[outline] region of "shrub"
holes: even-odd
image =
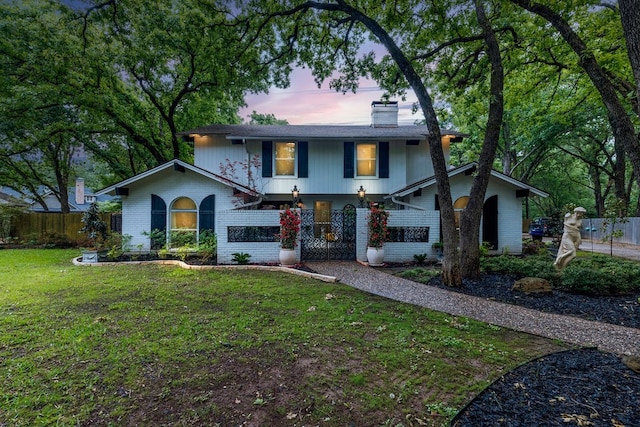
[[[547,255],[548,253],[546,245],[542,241],[538,240],[527,239],[523,241],[523,247],[522,251],[523,255]]]
[[[546,256],[533,256],[523,257],[504,255],[490,257],[483,257],[480,259],[481,269],[487,273],[494,273],[509,274],[521,277],[533,276],[543,278],[554,284],[558,284],[558,274],[552,264],[550,257]]]
[[[217,237],[215,233],[211,230],[204,230],[199,234],[198,252],[203,261],[208,261],[216,257],[217,251]]]
[[[511,274],[520,277],[532,276],[546,279],[554,286],[567,292],[591,295],[620,295],[640,292],[640,263],[632,261],[595,254],[580,252],[578,256],[561,272],[556,271],[549,256],[529,256],[525,257],[507,256],[486,257],[481,259],[481,267],[484,272],[491,273]]]
[[[232,260],[238,264],[245,265],[243,264],[248,264],[251,255],[247,253],[239,252],[241,253],[233,253],[232,256],[233,256]]]
[[[426,260],[427,258],[427,254],[425,253],[423,254],[414,254],[413,256],[414,260],[418,265],[422,265]]]
[[[74,246],[74,242],[65,234],[56,232],[44,232],[39,237],[38,241],[41,246],[45,248],[69,248]]]
[[[640,263],[622,259],[593,254],[592,255],[579,257],[573,260],[563,272],[559,286],[565,291],[577,293],[595,295],[620,295],[640,292]]]
[[[414,269],[406,270],[398,274],[398,276],[410,280],[421,283],[427,283],[432,278],[440,274],[440,270],[431,270],[419,267]]]
[[[157,250],[163,248],[166,244],[166,230],[154,229],[149,232],[143,231],[141,234],[150,238],[150,250]],[[174,237],[172,234],[172,238]]]

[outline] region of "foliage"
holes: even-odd
[[[126,252],[131,251],[131,243],[133,236],[129,235],[122,235],[115,232],[111,232],[108,237],[108,238],[104,243],[104,247],[108,248],[107,257],[111,260],[116,260],[122,256]]]
[[[483,257],[489,255],[489,252],[492,247],[492,244],[489,242],[484,241],[480,246],[479,249],[480,256]]]
[[[120,213],[122,210],[122,201],[120,200],[109,200],[107,201],[99,201],[97,202],[100,212],[107,213]]]
[[[4,204],[0,204],[0,243],[7,243],[11,241],[11,235],[13,222],[16,217],[25,210],[21,207]]]
[[[20,242],[21,245],[32,248],[42,248],[47,249],[75,247],[75,243],[66,234],[55,232],[50,232],[46,231],[41,233],[31,233],[24,237]]]
[[[141,234],[150,238],[150,250],[158,250],[166,246],[167,242],[166,241],[166,231],[158,229],[152,229],[150,232],[144,231]],[[179,240],[183,237],[172,234],[172,242],[174,237]],[[192,242],[189,238],[189,242],[193,243]]]
[[[81,219],[83,226],[80,230],[80,232],[85,233],[92,247],[95,248],[102,246],[109,233],[108,225],[103,221],[99,215],[99,209],[96,203],[92,203],[87,211],[83,215]]]
[[[285,119],[277,119],[274,114],[268,113],[270,114],[263,114],[257,113],[255,110],[251,112],[249,124],[252,125],[289,125],[288,121]]]
[[[232,256],[232,261],[238,264],[243,265],[248,264],[249,261],[251,257],[251,255],[247,253],[241,252],[237,253],[233,253]]]
[[[172,230],[170,234],[170,244],[172,248],[177,248],[187,246],[191,247],[195,247],[196,243],[196,232],[189,230]]]
[[[388,225],[387,226],[389,213],[382,208],[374,206],[372,206],[369,211],[367,218],[368,224],[368,240],[367,247],[381,248],[387,240],[389,236]]]
[[[298,243],[298,235],[300,228],[301,221],[299,212],[296,209],[292,210],[287,207],[284,211],[280,212],[280,232],[278,236],[280,243],[282,249],[294,249]]]
[[[552,261],[549,256],[530,256],[524,257],[504,255],[484,257],[480,260],[482,270],[486,273],[493,273],[510,274],[522,277],[527,277],[527,276],[544,278],[551,283],[557,283],[557,272],[553,266]]]
[[[0,185],[11,185],[36,197],[41,186],[54,193],[64,205],[67,184],[82,160],[77,155],[90,156],[91,162],[109,166],[104,169],[106,184],[125,178],[175,158],[192,159],[192,146],[176,133],[210,123],[239,123],[238,110],[244,106],[244,93],[264,91],[273,85],[284,86],[291,68],[287,56],[262,61],[263,51],[254,47],[254,40],[247,39],[246,22],[233,20],[238,11],[224,4],[209,4],[193,0],[153,3],[130,0],[97,3],[81,8],[72,2],[31,0],[0,3],[0,36],[2,40],[0,68],[0,133],[3,143],[0,149]]]
[[[202,230],[199,235],[197,251],[202,261],[207,262],[215,258],[217,254],[217,237],[214,231],[206,229],[208,230]]]
[[[414,261],[419,265],[423,264],[426,260],[427,258],[427,254],[425,253],[421,254],[414,254],[413,257]]]
[[[546,279],[556,287],[569,292],[592,295],[611,295],[635,293],[640,292],[640,263],[624,259],[607,257],[599,254],[587,254],[582,252],[561,272],[557,272],[552,265],[552,261],[548,255],[528,256],[524,257],[503,255],[494,257],[485,257],[481,259],[481,265],[484,272],[493,273],[511,274],[518,277],[537,277]]]
[[[522,251],[523,255],[547,255],[547,248],[545,244],[542,240],[528,239],[523,241],[523,247]]]
[[[262,425],[283,425],[286,414],[305,408],[304,423],[311,425],[380,425],[389,418],[406,424],[408,407],[422,420],[426,405],[457,409],[505,372],[535,357],[562,348],[552,341],[378,297],[339,283],[326,283],[303,277],[276,272],[230,270],[191,270],[155,265],[122,265],[115,268],[78,268],[69,264],[75,250],[0,250],[0,308],[0,340],[4,359],[0,365],[0,422],[9,425],[191,425],[222,418],[234,426],[259,420]],[[257,372],[278,374],[277,382],[255,388]],[[454,411],[449,411],[437,420],[447,425]],[[300,375],[300,361],[313,360]],[[261,396],[265,405],[252,405]],[[361,378],[358,385],[350,383],[356,376]],[[141,412],[139,408],[158,408]]]
[[[440,270],[436,269],[427,269],[419,267],[417,268],[409,269],[402,272],[398,273],[398,276],[406,279],[421,283],[427,283],[433,278],[440,274]]]
[[[264,184],[262,176],[260,172],[262,164],[260,156],[255,154],[246,161],[231,160],[226,157],[225,162],[219,163],[219,171],[220,175],[234,182],[243,184],[255,191],[260,192],[263,190]],[[233,202],[238,208],[252,200],[246,193],[238,192],[233,194],[235,198]]]
[[[570,292],[593,295],[614,295],[640,293],[640,263],[617,258],[613,258],[598,254],[594,254],[590,256],[579,257],[573,260],[563,273],[559,286]]]

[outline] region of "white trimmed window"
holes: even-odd
[[[356,148],[356,176],[376,176],[377,150],[376,143],[357,143]]]
[[[275,176],[295,176],[296,142],[275,142]]]
[[[195,244],[197,240],[197,223],[198,213],[196,204],[192,199],[185,197],[180,197],[172,203],[170,212],[171,240],[172,246],[183,246],[189,244]]]

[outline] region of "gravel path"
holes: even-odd
[[[355,262],[341,261],[324,261],[322,262],[306,262],[307,266],[321,274],[335,276],[341,282],[370,293],[396,300],[459,316],[464,316],[499,326],[584,346],[595,346],[601,350],[624,355],[640,356],[640,329],[630,328],[539,311],[423,285],[385,273]]]

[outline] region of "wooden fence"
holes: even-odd
[[[31,239],[36,239],[42,236],[55,234],[62,235],[66,235],[70,242],[76,243],[83,238],[83,234],[79,232],[83,226],[81,220],[84,213],[70,213],[66,214],[56,213],[34,213],[22,213],[12,219],[11,237],[16,238],[20,241]],[[121,232],[121,214],[102,213],[100,216],[102,220],[109,224],[112,231]]]

